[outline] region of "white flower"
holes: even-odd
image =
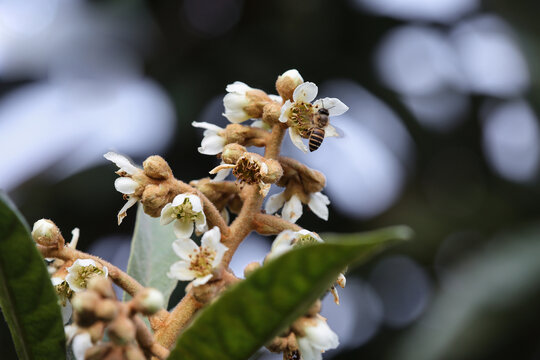
[[[296,243],[319,242],[323,242],[323,240],[315,233],[304,229],[296,232],[289,230],[285,230],[280,233],[276,238],[272,244],[270,253],[267,255],[267,259],[271,259],[275,258],[292,249]]]
[[[95,261],[91,259],[77,259],[73,264],[73,265],[67,268],[68,274],[65,280],[69,285],[70,289],[76,292],[83,291],[86,287],[89,279],[94,276],[101,276],[108,277],[108,269],[104,265],[103,269],[99,269]]]
[[[72,349],[76,360],[85,360],[85,354],[88,349],[93,346],[89,332],[82,332],[82,333],[75,335],[72,341]]]
[[[198,150],[202,154],[211,155],[215,155],[221,153],[225,144],[225,138],[220,135],[224,129],[216,125],[206,122],[192,122],[192,126],[205,129],[204,134],[203,132],[204,137]]]
[[[225,111],[223,114],[230,122],[235,123],[239,123],[244,121],[250,119],[250,117],[244,109],[250,104],[250,100],[247,95],[247,92],[255,90],[242,82],[237,81],[232,84],[227,85],[226,90],[228,93],[223,100]]]
[[[317,86],[311,82],[307,82],[300,85],[294,90],[293,97],[294,102],[288,100],[283,104],[279,121],[285,123],[289,123],[289,135],[294,145],[304,152],[308,151],[307,147],[302,141],[302,137],[306,138],[309,137],[309,130],[312,125],[312,119],[319,109],[324,108],[328,110],[330,116],[337,116],[346,112],[349,108],[337,98],[327,98],[316,100],[312,105],[311,103],[315,98],[318,92]],[[325,130],[325,137],[330,136],[337,136],[337,131],[329,124],[322,128]]]
[[[119,167],[119,171],[117,172],[121,177],[117,178],[114,185],[117,191],[118,191],[128,198],[126,203],[118,213],[118,225],[120,225],[124,217],[127,216],[127,210],[131,207],[136,204],[140,197],[134,195],[139,186],[137,182],[130,177],[131,176],[142,170],[133,165],[127,157],[113,152],[108,152],[103,156],[108,160],[114,163]]]
[[[68,323],[71,317],[72,313],[72,307],[69,299],[72,293],[72,291],[67,283],[64,279],[57,277],[52,277],[51,280],[53,286],[56,292],[59,299],[58,302],[61,308],[61,311],[64,324]]]
[[[289,251],[294,248],[296,244],[320,243],[325,242],[315,233],[304,229],[296,232],[289,230],[282,231],[276,238],[272,244],[271,249],[264,261],[273,259]],[[335,285],[332,285],[329,290],[333,296],[335,304],[339,304],[339,296]],[[344,288],[346,284],[346,279],[343,274],[339,274],[336,282],[340,287]]]
[[[337,348],[339,344],[338,335],[331,330],[326,321],[322,316],[318,316],[311,319],[306,319],[306,325],[303,329],[305,333],[305,336],[297,338],[299,349],[303,360],[322,360],[322,353],[327,350]]]
[[[185,194],[180,194],[175,197],[172,202],[164,206],[161,212],[161,216],[160,221],[161,225],[166,225],[174,221],[174,228],[175,235],[179,238],[188,238],[192,235],[195,223],[196,232],[204,232],[207,228],[206,219],[201,201],[199,197],[195,195]]]
[[[40,219],[34,223],[32,232],[31,234],[34,239],[41,238],[39,237],[44,237],[49,238],[53,236],[56,225],[49,220],[45,219]]]
[[[198,286],[206,283],[213,275],[213,271],[219,266],[224,254],[229,249],[220,242],[221,235],[218,226],[204,233],[202,238],[200,248],[196,243],[190,239],[177,239],[172,245],[174,252],[182,259],[172,265],[167,275],[170,278],[186,281],[194,280],[192,286]]]
[[[266,213],[271,214],[276,213],[282,206],[283,208],[281,215],[284,219],[294,223],[300,218],[303,213],[302,204],[300,198],[295,194],[291,196],[289,200],[286,199],[285,191],[280,193],[270,196],[265,205],[265,209]],[[309,194],[309,200],[308,205],[315,215],[324,220],[328,220],[329,211],[327,206],[330,204],[328,197],[320,192]]]

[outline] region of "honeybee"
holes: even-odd
[[[312,120],[312,125],[309,131],[309,135],[308,139],[309,149],[312,152],[318,149],[321,145],[323,141],[325,136],[325,132],[324,127],[328,126],[329,120],[329,109],[325,108],[323,103],[323,107],[318,110],[316,114],[313,115]]]

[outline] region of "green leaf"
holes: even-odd
[[[167,277],[167,272],[172,264],[180,259],[172,250],[172,243],[176,239],[171,225],[165,226],[161,225],[159,218],[154,218],[144,213],[141,205],[139,203],[134,233],[131,245],[131,252],[127,269],[128,274],[140,282],[143,286],[155,288],[162,292],[166,305],[178,281]],[[129,295],[124,292],[124,300],[129,299]]]
[[[50,280],[45,264],[32,239],[25,221],[4,193],[0,193],[0,305],[12,336],[19,359],[65,359],[65,341],[63,323],[57,296]]]
[[[411,231],[406,227],[392,227],[368,233],[344,236],[330,235],[323,237],[327,243],[309,245],[290,251],[270,262],[254,272],[245,280],[233,286],[208,307],[201,311],[192,324],[181,334],[169,359],[208,359],[219,360],[246,359],[283,330],[306,311],[321,294],[329,288],[343,269],[351,263],[364,261],[396,240],[402,240],[410,237]]]
[[[444,285],[439,291],[428,310],[418,323],[406,333],[390,358],[408,360],[500,358],[500,348],[513,341],[523,343],[523,333],[528,334],[530,329],[536,327],[540,318],[538,311],[538,300],[540,296],[540,227],[533,227],[497,237],[486,247],[454,268],[449,270],[444,280]],[[515,353],[511,358],[526,358]]]

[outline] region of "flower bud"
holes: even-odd
[[[279,95],[281,95],[284,100],[293,100],[293,95],[294,91],[298,85],[302,84],[304,81],[302,77],[296,69],[292,69],[285,72],[280,76],[278,78],[276,82],[276,89]]]
[[[149,177],[158,180],[164,180],[172,176],[172,171],[167,162],[160,156],[156,155],[147,158],[143,163],[144,173]]]
[[[125,316],[119,316],[112,322],[110,324],[108,328],[108,334],[111,340],[115,343],[119,345],[125,345],[135,341],[136,329],[133,323],[130,319]]]
[[[161,213],[161,209],[168,203],[171,201],[170,196],[170,188],[161,184],[157,185],[151,184],[146,186],[142,195],[141,202],[144,208],[144,212],[153,217],[159,217]]]
[[[103,299],[103,300],[99,302],[99,306],[96,307],[95,311],[95,315],[100,319],[108,322],[112,320],[117,316],[118,312],[118,306],[116,301],[111,299]]]
[[[60,250],[64,245],[65,241],[61,234],[59,229],[51,220],[45,219],[40,219],[34,223],[32,234],[34,241],[40,245],[47,247],[56,247]]]
[[[102,339],[104,335],[105,327],[105,323],[101,321],[98,321],[88,328],[87,329],[88,334],[90,334],[91,342],[96,343]]]
[[[104,298],[112,299],[115,297],[115,293],[113,289],[111,281],[109,279],[99,276],[93,276],[88,281],[87,288],[95,291]]]
[[[76,324],[83,327],[87,327],[93,324],[97,319],[95,314],[96,306],[99,306],[100,300],[101,300],[99,296],[96,292],[92,291],[83,291],[85,292],[75,293],[71,301],[74,313],[74,317]]]
[[[275,183],[281,178],[283,174],[283,170],[280,164],[277,160],[270,159],[266,159],[265,162],[268,168],[266,175],[262,176],[262,181],[266,183]]]
[[[263,107],[263,111],[262,120],[267,124],[275,124],[280,123],[279,118],[281,114],[281,104],[280,104],[273,102],[265,105],[264,109]],[[285,126],[287,125],[282,125]]]
[[[250,262],[244,269],[244,276],[247,277],[256,270],[261,267],[261,264],[258,262]]]
[[[243,154],[247,151],[245,147],[241,145],[232,143],[225,146],[223,150],[222,157],[223,162],[227,163],[228,164],[235,164],[239,158],[243,156]]]
[[[155,289],[151,288],[147,288],[138,293],[133,300],[133,304],[136,310],[141,313],[145,315],[151,315],[163,308],[164,302],[164,298],[161,292]]]
[[[146,358],[143,353],[139,347],[133,344],[129,345],[128,344],[125,348],[124,358],[127,360],[146,360]]]

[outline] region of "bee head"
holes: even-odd
[[[327,109],[323,107],[324,108],[319,109],[318,112],[319,115],[324,115],[328,116],[329,114],[329,113],[328,109]]]

